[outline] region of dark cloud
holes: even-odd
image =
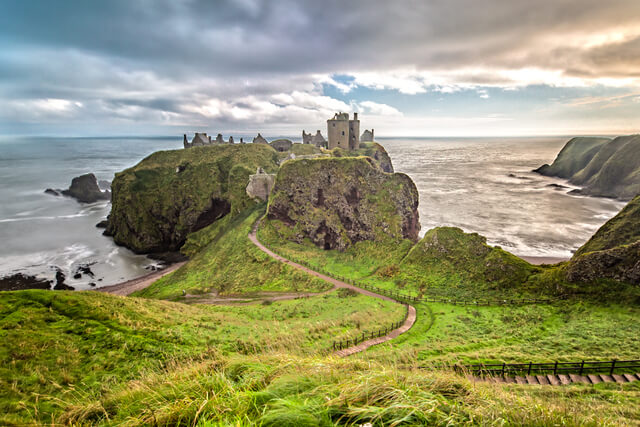
[[[14,119],[28,109],[29,101],[49,98],[70,100],[83,104],[75,113],[94,117],[154,121],[160,113],[182,123],[208,116],[192,112],[212,99],[223,100],[243,110],[257,111],[267,118],[269,107],[260,104],[279,94],[301,91],[313,96],[320,95],[317,74],[384,73],[399,69],[455,75],[450,82],[471,85],[510,85],[509,79],[494,71],[534,68],[561,72],[570,78],[640,78],[640,39],[608,40],[586,47],[581,40],[591,34],[630,29],[640,33],[640,3],[636,0],[508,0],[408,0],[404,1],[332,0],[325,1],[263,0],[179,0],[41,1],[5,0],[0,5],[0,101],[13,110],[0,115]],[[242,119],[225,112],[231,123]],[[418,79],[416,85],[429,85],[428,81]],[[271,118],[283,111],[275,109]],[[321,111],[317,104],[309,109]]]

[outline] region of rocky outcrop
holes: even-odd
[[[592,237],[588,242],[579,249],[569,262],[567,269],[567,279],[571,282],[589,282],[601,279],[609,279],[634,284],[640,284],[640,196],[636,196],[626,207],[613,218],[603,225]]]
[[[204,147],[194,147],[188,150],[163,151],[152,154],[137,165],[117,174],[112,184],[113,193],[112,206],[105,234],[112,235],[116,243],[123,245],[138,253],[170,252],[179,250],[188,234],[205,227],[228,214],[236,214],[255,203],[246,193],[246,186],[250,176],[261,166],[268,172],[274,172],[277,168],[278,157],[276,151],[264,144],[216,144]]]
[[[18,273],[0,278],[0,291],[14,291],[30,289],[43,289],[47,290],[51,288],[52,281],[40,278],[34,276]]]
[[[606,138],[574,138],[566,144],[552,165],[545,165],[535,171],[548,176],[556,176],[567,179],[574,185],[582,186],[582,189],[572,192],[586,195],[604,197],[618,198],[624,200],[629,200],[640,193],[640,135],[630,135],[615,138],[611,140]]]
[[[90,173],[74,178],[73,179],[70,188],[61,192],[64,195],[72,197],[83,203],[93,203],[102,200],[109,200],[112,194],[108,191],[102,191],[98,185],[98,182],[94,174]]]
[[[366,240],[405,239],[417,241],[420,227],[418,219],[418,194],[415,185],[409,177],[403,174],[386,174],[370,157],[336,157],[289,161],[284,163],[278,173],[266,216],[283,234],[285,238],[301,243],[306,237],[321,248],[344,250],[357,242]]]

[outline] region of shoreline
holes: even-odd
[[[187,261],[171,264],[163,269],[152,272],[139,277],[115,284],[95,289],[94,291],[99,292],[109,293],[114,295],[127,296],[134,292],[145,288],[149,286],[154,282],[164,276],[169,274],[183,266]]]
[[[533,265],[541,265],[545,264],[550,265],[568,261],[570,260],[570,258],[562,257],[537,256],[525,256],[515,255]]]

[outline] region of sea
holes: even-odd
[[[567,194],[574,187],[564,180],[540,176],[531,171],[545,162],[550,164],[569,138],[565,137],[524,138],[380,138],[379,142],[387,149],[397,172],[407,173],[416,184],[420,198],[419,211],[423,234],[429,229],[439,226],[453,226],[485,236],[489,242],[521,256],[555,258],[567,258],[601,226],[625,205],[620,201]],[[182,148],[182,136],[157,138],[88,138],[0,137],[0,277],[17,273],[53,278],[59,268],[67,277],[66,283],[79,290],[96,288],[135,278],[157,267],[157,262],[116,245],[95,226],[109,214],[110,202],[82,204],[73,199],[44,194],[46,188],[67,189],[73,177],[92,172],[101,180],[112,180],[115,173],[132,166],[154,151]],[[73,279],[74,275],[80,265],[89,265],[94,275]]]

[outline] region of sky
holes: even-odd
[[[617,135],[640,132],[640,0],[357,0],[341,1],[232,0],[121,0],[99,1],[73,0],[1,0],[0,5],[0,135],[105,136],[128,135],[178,135],[200,131],[238,135],[298,135],[303,131],[326,130],[326,120],[338,111],[360,112],[361,129],[374,127],[377,136]]]

